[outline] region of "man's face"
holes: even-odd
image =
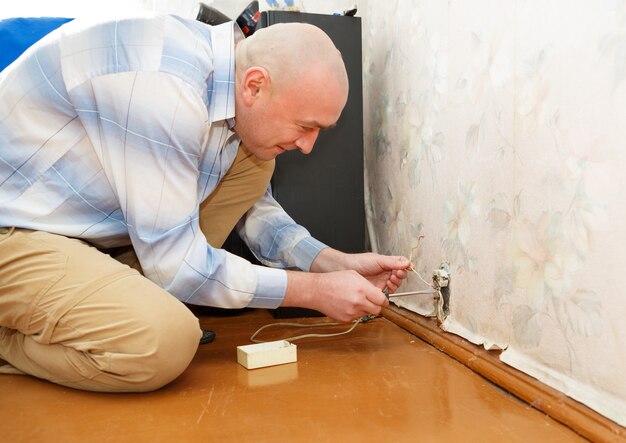
[[[342,90],[339,86],[326,83],[323,87],[312,88],[303,81],[304,88],[288,87],[271,94],[266,94],[254,103],[242,117],[244,121],[237,118],[235,130],[250,153],[262,160],[271,160],[283,152],[297,149],[306,154],[310,153],[321,129],[333,126],[338,120],[347,98],[347,91]]]

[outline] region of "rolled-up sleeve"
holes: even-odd
[[[264,196],[246,213],[244,218],[238,223],[237,227],[239,234],[252,251],[258,260],[269,266],[284,268],[297,268],[304,271],[308,271],[319,252],[327,246],[316,239],[303,227],[299,225],[289,216],[272,196],[269,188]]]

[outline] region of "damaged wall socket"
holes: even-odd
[[[442,324],[449,315],[450,299],[450,273],[451,275],[449,264],[444,262],[440,266],[439,268],[433,271],[433,285],[438,292],[438,296],[435,300],[435,310],[438,322]]]
[[[427,289],[396,293],[389,294],[386,289],[382,290],[389,299],[399,297],[413,296],[422,294],[427,295],[434,295],[434,300],[435,304],[434,308],[435,314],[439,323],[442,324],[449,314],[450,292],[450,268],[448,263],[444,262],[439,268],[433,271],[432,278],[432,284],[427,283],[414,269],[412,269],[424,283],[428,284],[431,288]]]

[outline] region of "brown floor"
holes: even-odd
[[[231,316],[202,316],[202,325],[216,330],[217,338],[214,343],[201,346],[189,369],[176,381],[160,391],[148,394],[100,394],[76,391],[24,376],[0,375],[0,442],[205,442],[209,441],[296,442],[572,442],[584,440],[572,431],[504,392],[459,363],[383,318],[360,325],[350,334],[342,337],[298,340],[298,363],[248,371],[236,362],[236,346],[246,344],[250,335],[259,327],[275,320],[265,310],[250,310]],[[276,332],[284,336],[300,334],[301,330],[283,329]],[[281,339],[268,331],[261,338]],[[305,323],[321,319],[304,319]]]

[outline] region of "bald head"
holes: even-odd
[[[260,160],[270,160],[283,152],[297,149],[306,154],[311,152],[320,130],[336,124],[347,101],[348,91],[348,81],[345,67],[341,55],[328,36],[316,26],[299,23],[273,25],[256,31],[252,36],[240,42],[236,49],[235,120],[234,130],[248,150]]]
[[[340,53],[334,45],[331,39],[322,30],[315,26],[303,23],[285,23],[271,26],[257,30],[253,35],[244,40],[238,45],[236,53],[236,67],[238,81],[249,68],[261,67],[266,69],[270,77],[274,90],[279,91],[286,87],[296,85],[302,80],[309,76],[322,74],[336,82],[340,88],[348,89],[348,81],[344,63]]]

